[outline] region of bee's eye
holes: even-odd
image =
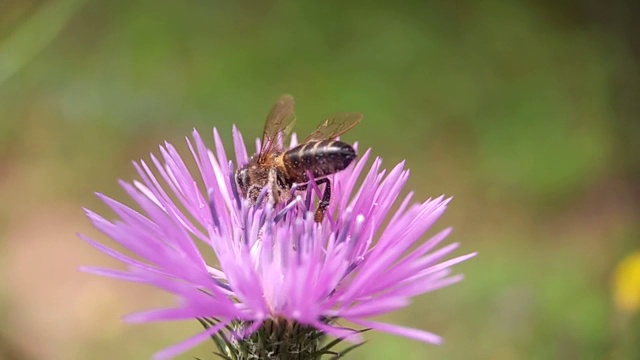
[[[236,180],[239,186],[244,189],[245,188],[249,186],[249,178],[247,169],[243,169],[243,170],[238,171],[236,175]]]

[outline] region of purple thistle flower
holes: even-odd
[[[138,212],[102,194],[97,194],[120,218],[112,222],[91,211],[85,211],[95,227],[136,256],[128,256],[80,234],[92,246],[127,265],[127,271],[89,267],[82,269],[93,274],[152,285],[177,296],[180,300],[178,306],[127,315],[126,320],[137,323],[172,320],[208,319],[206,331],[156,354],[155,359],[172,358],[214,335],[228,340],[229,348],[220,350],[228,355],[234,345],[276,326],[306,329],[308,334],[324,334],[357,342],[361,341],[359,332],[336,325],[336,320],[342,319],[358,325],[434,344],[441,343],[441,338],[429,332],[369,320],[369,318],[401,309],[409,304],[411,298],[460,281],[462,275],[451,275],[451,266],[473,257],[474,253],[443,261],[459,244],[452,244],[433,250],[452,230],[446,229],[414,248],[425,233],[444,212],[450,199],[438,198],[413,204],[411,192],[402,200],[387,225],[383,226],[409,175],[402,162],[388,172],[382,169],[379,157],[365,170],[370,151],[366,152],[347,169],[332,176],[333,196],[324,221],[317,225],[313,219],[314,204],[321,192],[315,185],[307,191],[294,193],[292,202],[275,206],[261,198],[254,207],[239,196],[233,169],[247,162],[248,156],[240,133],[234,128],[235,162],[229,161],[217,131],[213,130],[216,151],[208,150],[198,132],[193,130],[193,141],[186,139],[199,170],[193,176],[174,147],[168,143],[160,147],[162,161],[151,154],[152,167],[143,161],[134,164],[142,182],[119,183],[143,211]],[[206,264],[195,242],[202,241],[216,254],[219,264]]]

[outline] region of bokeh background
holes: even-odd
[[[405,158],[412,171],[409,187],[421,198],[446,194],[455,196],[451,208],[437,227],[454,226],[451,241],[462,242],[461,252],[479,251],[480,255],[457,269],[466,274],[465,282],[422,297],[390,320],[429,330],[445,336],[444,346],[430,346],[389,335],[368,333],[370,342],[352,354],[352,359],[640,359],[637,273],[633,274],[634,252],[640,250],[640,95],[640,30],[638,2],[481,0],[464,2],[165,1],[4,0],[0,2],[0,300],[0,359],[141,359],[200,330],[196,322],[128,326],[119,320],[121,314],[171,303],[171,299],[153,289],[90,276],[76,271],[79,265],[118,265],[77,239],[76,231],[96,235],[82,213],[82,206],[106,212],[93,194],[94,190],[125,200],[115,179],[135,179],[131,160],[146,159],[164,139],[184,147],[184,138],[194,127],[208,135],[214,125],[228,142],[235,122],[248,139],[258,136],[269,107],[284,92],[297,97],[298,133],[308,133],[327,114],[340,111],[363,111],[365,121],[343,138],[374,149],[389,168]],[[212,343],[206,343],[183,357],[211,358]]]

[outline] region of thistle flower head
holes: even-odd
[[[85,212],[95,227],[129,251],[126,255],[81,234],[86,242],[128,266],[125,270],[86,267],[82,270],[99,275],[152,285],[173,294],[180,300],[177,306],[127,315],[127,321],[140,322],[199,319],[206,327],[205,331],[156,354],[156,358],[171,358],[209,338],[229,340],[220,350],[228,355],[236,343],[238,351],[262,351],[248,348],[257,335],[276,336],[275,328],[284,329],[296,351],[308,351],[311,359],[320,349],[317,341],[324,335],[360,342],[360,332],[338,326],[340,318],[357,325],[430,343],[441,343],[440,337],[429,332],[369,320],[373,317],[406,307],[411,298],[460,281],[462,275],[452,275],[450,267],[475,255],[470,254],[443,261],[458,245],[452,244],[435,249],[450,232],[447,228],[421,243],[424,234],[444,212],[449,200],[442,197],[416,203],[412,201],[412,193],[399,198],[409,175],[402,162],[387,172],[378,157],[369,165],[370,150],[366,152],[346,170],[331,176],[332,198],[324,222],[314,223],[313,212],[321,190],[312,183],[304,193],[293,188],[289,203],[274,205],[260,196],[254,206],[239,194],[233,170],[249,161],[241,134],[233,128],[235,159],[230,161],[215,128],[213,132],[215,148],[210,151],[196,130],[187,142],[198,171],[190,171],[174,147],[169,142],[160,147],[160,159],[151,154],[151,165],[143,161],[134,164],[141,181],[120,184],[141,210],[137,211],[102,194],[97,195],[114,211],[118,219],[111,221],[89,210]],[[218,263],[206,263],[200,249],[214,253]]]

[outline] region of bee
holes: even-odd
[[[236,170],[235,177],[241,194],[254,205],[264,187],[268,186],[267,195],[271,204],[286,203],[291,197],[291,189],[296,183],[296,190],[306,190],[309,185],[310,173],[317,186],[324,184],[324,190],[320,201],[314,214],[314,220],[319,223],[324,219],[325,212],[330,203],[331,193],[331,184],[327,176],[343,170],[356,158],[356,151],[351,145],[334,139],[357,125],[363,117],[362,113],[350,112],[336,114],[327,118],[308,136],[299,145],[287,150],[282,149],[283,138],[291,132],[295,119],[293,98],[289,95],[284,95],[273,106],[266,119],[261,143],[260,150],[249,159],[248,163]]]

